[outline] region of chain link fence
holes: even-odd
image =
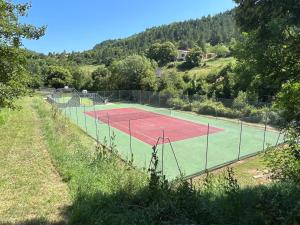
[[[167,178],[172,179],[178,176],[183,176],[186,178],[191,178],[202,174],[207,171],[216,169],[255,155],[266,150],[270,146],[275,146],[283,142],[285,135],[278,130],[273,125],[280,125],[280,117],[269,110],[264,110],[262,114],[251,116],[242,116],[238,113],[230,119],[219,116],[218,112],[212,113],[213,109],[205,116],[186,111],[194,111],[195,103],[200,104],[208,99],[203,96],[176,96],[185,104],[181,110],[177,110],[172,103],[172,96],[156,92],[135,90],[102,91],[91,93],[80,93],[73,89],[59,89],[52,92],[52,94],[47,96],[47,100],[65,116],[91,136],[111,150],[117,149],[118,153],[123,160],[133,163],[135,167],[147,169],[152,160],[152,154],[151,147],[143,143],[136,139],[139,135],[145,135],[134,129],[134,121],[129,117],[127,122],[114,120],[109,114],[105,120],[97,116],[97,110],[101,110],[108,105],[107,103],[116,103],[110,108],[115,108],[129,106],[140,107],[154,113],[177,118],[192,122],[200,122],[205,125],[206,134],[198,138],[175,142],[165,135],[165,131],[163,127],[158,128],[158,133],[153,144],[153,150],[158,151],[159,159],[159,167],[162,172]],[[232,108],[233,99],[216,99],[213,101],[219,101],[227,108]],[[224,129],[224,133],[217,135],[212,135],[209,131],[215,127],[220,127]],[[265,107],[269,104],[261,103],[256,103],[255,107]],[[138,120],[143,118],[137,117]]]

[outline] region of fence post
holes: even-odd
[[[240,160],[241,146],[242,136],[242,132],[243,124],[242,120],[240,120],[241,124],[240,128],[240,132],[239,145],[238,156],[238,160]]]
[[[65,104],[64,108],[65,120],[67,120],[67,108]]]
[[[95,129],[96,132],[96,135],[97,143],[99,143],[98,131],[97,120],[98,117],[97,116],[95,108],[95,104],[94,106],[94,112],[95,126],[96,131]]]
[[[158,93],[158,101],[159,99],[158,105],[160,108],[160,93]]]
[[[86,134],[87,132],[87,127],[86,114],[86,108],[84,103],[83,107],[84,105],[84,114],[85,126]]]
[[[209,137],[210,125],[208,122],[207,132],[207,136],[206,147],[206,151],[205,166],[205,170],[207,170],[208,158],[208,151]]]
[[[121,90],[118,90],[118,94],[119,102],[121,102],[120,91]]]
[[[132,139],[131,126],[131,120],[129,120],[129,127],[130,141],[130,151],[131,157],[130,155],[131,159],[133,154],[132,149]]]
[[[78,113],[77,106],[75,107],[76,113],[76,118],[77,126],[79,126],[78,117]]]
[[[266,136],[267,122],[267,116],[265,116],[264,130],[263,144],[263,152],[265,149],[265,142]]]
[[[278,146],[278,143],[281,135],[281,131],[280,131],[276,141],[276,145],[274,146]]]
[[[109,132],[109,137],[110,149],[111,147],[111,135],[110,122],[109,115],[107,112],[107,121]]]
[[[71,109],[69,108],[71,108],[69,103],[68,104],[69,117],[70,122],[71,120]]]
[[[142,90],[140,90],[140,104],[142,104]]]

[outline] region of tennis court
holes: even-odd
[[[152,147],[160,137],[165,137],[164,141],[160,140],[158,147],[159,168],[168,179],[173,179],[177,177],[182,173],[185,176],[193,176],[202,172],[206,169],[209,169],[228,164],[228,163],[257,153],[263,150],[269,145],[275,145],[282,141],[282,135],[276,130],[256,124],[241,123],[240,121],[199,115],[193,113],[154,107],[147,105],[124,103],[111,103],[107,104],[90,106],[83,105],[76,107],[72,106],[62,108],[62,113],[83,130],[92,137],[102,143],[106,143],[109,147],[114,146],[122,160],[129,161],[133,155],[133,164],[136,168],[143,169],[148,169],[152,154]]]
[[[110,125],[115,128],[139,140],[152,146],[155,145],[158,140],[158,138],[164,136],[168,138],[173,142],[179,141],[200,136],[207,135],[207,133],[211,134],[222,131],[222,129],[210,127],[209,132],[207,125],[195,123],[189,121],[176,118],[170,115],[166,115],[155,112],[148,111],[136,108],[118,108],[116,109],[90,111],[86,112],[86,114],[103,122]],[[163,139],[159,140],[159,144],[163,143]]]

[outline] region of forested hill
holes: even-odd
[[[68,58],[78,63],[91,64],[109,64],[113,59],[117,59],[135,53],[140,53],[147,49],[152,44],[156,42],[170,41],[177,45],[178,48],[185,49],[193,47],[195,44],[200,45],[207,42],[211,43],[213,45],[220,43],[229,43],[233,38],[238,39],[241,34],[236,25],[233,16],[233,10],[211,16],[203,17],[200,19],[190,20],[182,22],[178,22],[148,29],[145,31],[124,39],[112,40],[105,41],[97,45],[91,50],[80,53],[72,53]]]

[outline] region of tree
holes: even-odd
[[[285,127],[289,127],[295,129],[296,133],[300,134],[300,88],[300,82],[289,82],[285,84],[284,84],[281,90],[278,94],[276,98],[275,107],[283,113],[281,114],[284,119],[285,123]]]
[[[29,74],[26,68],[26,57],[27,51],[20,49],[22,39],[37,39],[44,35],[45,27],[37,28],[33,26],[25,24],[21,24],[19,21],[19,17],[25,16],[30,6],[29,4],[14,4],[10,1],[0,0],[0,107],[7,107],[14,108],[14,100],[27,93],[31,80]]]
[[[271,171],[273,178],[278,179],[292,181],[300,184],[300,147],[299,143],[300,131],[300,82],[289,82],[284,84],[281,90],[278,94],[275,103],[275,108],[281,111],[281,114],[284,120],[283,126],[286,132],[285,133],[287,139],[285,145],[278,147],[274,149],[270,149],[267,153],[266,158],[267,164]]]
[[[197,47],[192,49],[191,49],[190,53],[189,51],[186,57],[186,61],[185,64],[187,68],[191,68],[195,67],[200,66],[201,60],[202,60],[203,52],[201,48]]]
[[[171,62],[175,60],[177,55],[177,51],[173,43],[169,42],[165,42],[161,44],[157,43],[156,43],[152,45],[151,46],[148,50],[147,53],[147,57],[156,61],[161,66],[163,66],[170,62]]]
[[[222,44],[218,44],[216,45],[211,48],[211,52],[215,53],[218,57],[226,57],[230,52],[229,48],[226,46]]]
[[[112,75],[112,81],[117,89],[121,89],[130,90],[138,89],[145,90],[156,90],[156,81],[155,68],[158,66],[145,57],[138,55],[129,56],[122,60],[113,62],[112,66],[110,68]]]
[[[59,66],[50,66],[45,70],[46,78],[45,84],[49,86],[49,87],[58,88],[63,88],[64,86],[68,86],[72,84],[73,82],[72,76],[69,70],[63,67]]]
[[[249,0],[234,0],[238,5],[236,9],[236,19],[237,23],[244,33],[243,41],[237,44],[234,52],[237,59],[237,72],[239,75],[239,86],[242,90],[251,89],[252,92],[257,92],[261,100],[265,100],[270,93],[274,96],[279,92],[283,84],[291,80],[297,81],[300,80],[300,53],[299,49],[300,43],[300,35],[299,31],[300,27],[300,5],[298,0],[289,0],[285,1],[277,0],[270,1],[266,0],[257,1]]]
[[[71,68],[71,73],[73,82],[72,84],[75,89],[80,90],[86,86],[88,82],[87,76],[80,68],[76,67],[75,68]]]
[[[95,90],[99,91],[104,90],[109,90],[113,89],[114,85],[113,86],[113,81],[111,78],[111,73],[109,69],[108,69],[103,65],[102,65],[96,69],[96,70],[92,72],[92,89]]]

